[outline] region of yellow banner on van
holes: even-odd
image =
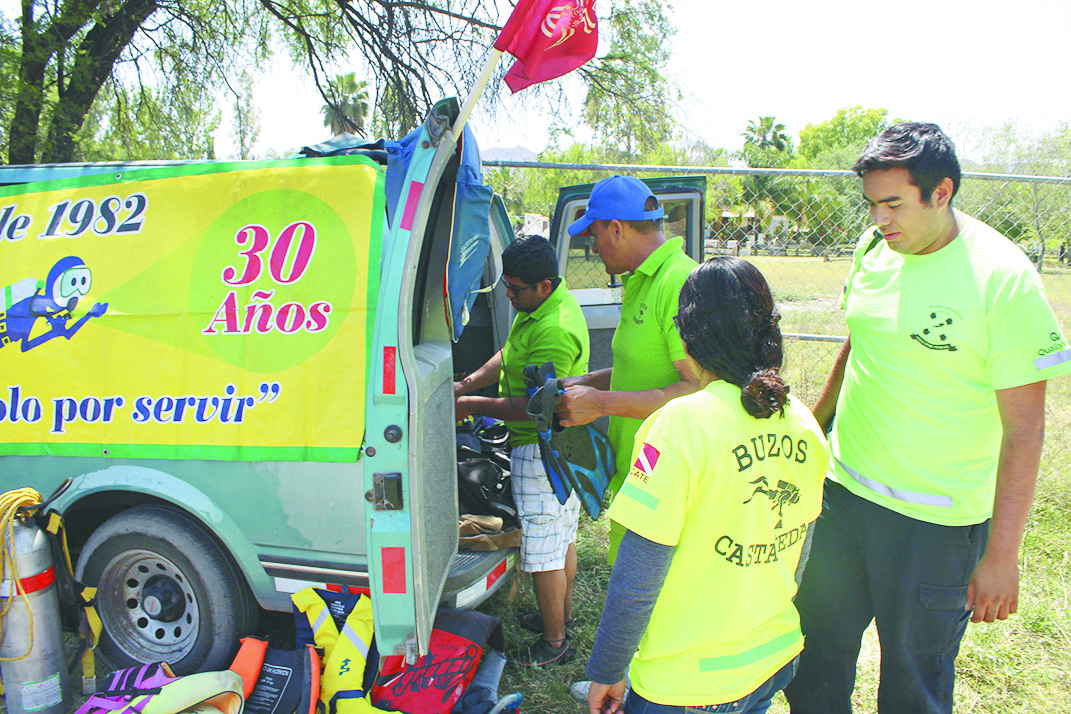
[[[356,461],[363,436],[368,359],[376,298],[385,201],[383,168],[362,156],[304,160],[183,165],[0,188],[0,454],[182,459]]]

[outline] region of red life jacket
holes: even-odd
[[[449,714],[472,680],[485,650],[489,647],[500,650],[504,649],[504,638],[500,622],[497,618],[472,610],[439,609],[430,640],[429,653],[410,666],[406,664],[403,655],[382,656],[380,672],[371,691],[371,699],[377,708],[395,710],[411,714]]]

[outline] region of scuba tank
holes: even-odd
[[[0,307],[0,312],[4,312],[9,309],[13,304],[32,296],[45,286],[43,282],[30,277],[18,281],[11,285],[0,290],[0,295],[2,295],[2,307]]]
[[[50,543],[46,533],[30,520],[15,518],[10,523],[10,541],[0,544],[0,551],[12,544],[15,552],[4,554],[0,590],[0,665],[8,714],[64,714],[71,709],[72,701],[68,670],[65,657],[55,571]],[[18,580],[10,567],[13,562]]]

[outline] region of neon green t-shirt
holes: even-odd
[[[881,240],[869,252],[873,231],[861,237],[843,298],[852,342],[831,437],[831,477],[853,493],[910,518],[955,527],[982,522],[992,516],[996,472],[1002,434],[995,391],[1045,380],[1071,372],[1071,352],[1045,296],[1040,278],[1021,250],[989,226],[957,211],[961,232],[951,243],[929,255],[905,255],[893,251]]]
[[[613,362],[610,388],[614,391],[639,391],[665,387],[681,380],[673,362],[684,359],[686,352],[673,322],[682,286],[697,263],[683,251],[683,238],[675,238],[667,241],[650,254],[632,275],[625,276],[621,320],[615,331],[611,346]],[[616,472],[611,482],[611,490],[616,493],[628,472],[635,433],[643,420],[612,416],[609,420],[608,436],[616,454]]]
[[[540,366],[548,361],[553,361],[558,378],[583,375],[588,371],[589,339],[586,322],[578,301],[568,290],[564,278],[538,309],[530,313],[518,312],[502,351],[502,372],[499,383],[499,397],[520,397],[527,400],[527,390],[523,375],[524,366],[533,365]],[[538,443],[537,428],[530,419],[516,422],[506,421],[512,446]]]
[[[795,574],[808,526],[821,512],[822,486],[829,461],[826,439],[807,407],[790,397],[783,416],[757,419],[747,414],[740,402],[740,388],[718,380],[696,393],[674,399],[644,421],[636,436],[630,472],[611,509],[609,517],[646,539],[675,548],[669,571],[628,672],[633,688],[650,701],[677,706],[731,702],[751,692],[799,653],[803,646],[798,614],[792,602],[796,589]]]

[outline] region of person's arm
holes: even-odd
[[[454,382],[454,395],[458,397],[497,382],[500,378],[502,357],[502,352],[500,350],[479,368],[459,381]]]
[[[608,588],[596,638],[585,673],[593,681],[587,697],[591,714],[603,714],[618,711],[625,688],[625,674],[647,626],[668,572],[675,548],[651,541],[631,531],[626,531],[620,545]]]
[[[455,418],[459,421],[473,414],[478,414],[500,419],[515,421],[527,419],[525,398],[519,397],[513,399],[476,396],[465,396],[470,392],[495,383],[501,378],[502,354],[501,349],[483,365],[472,373],[454,384],[455,404]]]
[[[1042,382],[996,391],[997,404],[1003,429],[996,479],[994,505],[986,551],[971,577],[967,595],[966,610],[973,610],[971,621],[975,623],[1006,619],[1008,615],[1016,612],[1019,580],[1018,553],[1034,492],[1044,436],[1044,404],[1046,382]]]
[[[849,335],[843,344],[824,386],[812,411],[820,427],[827,431],[834,416],[842,384],[846,365],[851,348]]]
[[[673,363],[681,380],[662,388],[639,391],[608,391],[582,386],[568,388],[556,410],[561,416],[562,426],[575,426],[589,423],[602,416],[619,416],[643,420],[673,398],[693,393],[702,387],[699,376],[694,373],[687,358]]]
[[[507,421],[525,421],[529,419],[526,408],[528,399],[526,395],[515,395],[510,398],[494,398],[474,395],[460,396],[455,399],[455,418],[459,421],[473,414],[477,414]]]
[[[589,386],[596,389],[609,390],[611,381],[612,368],[607,368],[575,377],[570,377],[563,379],[563,386],[567,388],[575,386]]]

